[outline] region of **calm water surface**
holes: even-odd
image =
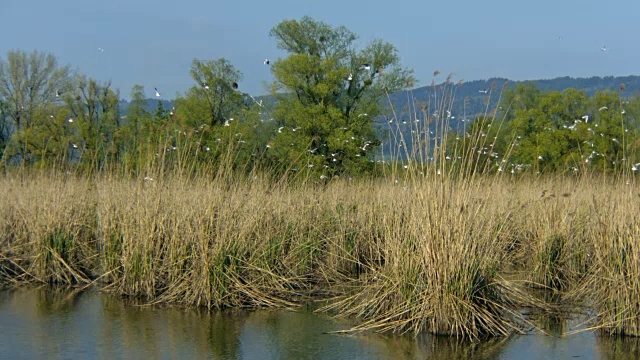
[[[202,310],[141,306],[95,292],[64,292],[39,289],[0,292],[0,358],[5,359],[306,359],[634,359],[640,358],[639,339],[621,339],[597,336],[587,332],[565,337],[537,335],[517,336],[504,340],[472,344],[444,337],[422,336],[385,336],[377,334],[352,335],[331,335],[324,332],[346,329],[353,324],[338,321],[313,313],[276,310],[209,312]],[[549,332],[565,330],[568,322],[547,320]]]

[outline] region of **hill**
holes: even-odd
[[[625,94],[628,96],[640,93],[640,76],[615,76],[582,78],[562,77],[551,79],[519,81],[514,81],[504,78],[492,78],[485,80],[477,80],[464,83],[456,87],[451,112],[461,117],[472,117],[479,114],[484,114],[487,107],[486,101],[488,97],[484,92],[492,88],[489,99],[489,109],[493,109],[497,104],[501,90],[506,84],[506,88],[512,88],[521,83],[535,83],[538,88],[544,91],[562,91],[568,88],[573,88],[584,91],[590,96],[601,90],[618,90],[623,83],[625,87]],[[428,104],[429,97],[435,93],[441,95],[440,87],[444,84],[440,83],[434,86],[427,86],[396,93],[390,96],[392,104],[397,112],[407,108],[412,102]]]

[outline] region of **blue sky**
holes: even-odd
[[[358,43],[363,46],[378,37],[395,45],[405,66],[414,69],[420,85],[430,85],[434,69],[444,74],[454,73],[454,80],[477,80],[492,77],[505,77],[516,80],[551,78],[561,76],[579,77],[640,74],[640,48],[637,44],[637,18],[640,13],[640,1],[542,0],[524,2],[510,0],[440,1],[434,2],[397,0],[393,1],[301,0],[242,1],[228,0],[203,1],[47,0],[0,0],[0,57],[5,58],[8,51],[18,49],[29,51],[36,49],[53,53],[62,64],[69,64],[80,72],[101,81],[110,80],[126,99],[134,83],[143,85],[150,98],[156,86],[166,98],[173,98],[194,84],[188,75],[191,60],[226,58],[243,73],[244,79],[240,82],[241,90],[257,95],[267,93],[272,78],[269,68],[263,64],[264,58],[276,59],[285,55],[267,33],[283,19],[298,19],[306,15],[334,26],[344,25],[359,36]]]

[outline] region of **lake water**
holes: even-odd
[[[306,311],[262,310],[209,311],[162,306],[141,306],[93,291],[82,292],[54,291],[39,288],[0,292],[0,358],[5,359],[308,359],[633,359],[640,358],[639,340],[634,338],[619,339],[586,332],[564,337],[533,334],[474,344],[445,337],[423,336],[392,336],[376,334],[338,335],[325,333],[350,328],[351,323]],[[548,330],[552,332],[567,328],[567,321],[548,322]]]

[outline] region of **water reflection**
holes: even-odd
[[[241,311],[210,311],[161,306],[144,306],[94,292],[52,291],[43,288],[0,293],[0,357],[13,359],[30,358],[94,358],[98,359],[135,358],[171,359],[176,358],[229,359],[473,359],[608,358],[615,359],[638,358],[638,340],[597,337],[590,333],[583,333],[568,337],[535,335],[521,336],[478,343],[470,343],[452,338],[423,335],[417,337],[407,336],[370,334],[352,335],[333,335],[326,332],[349,328],[353,324],[334,320],[314,313],[277,310]],[[546,319],[548,333],[557,333],[568,327],[565,321],[555,317]]]

